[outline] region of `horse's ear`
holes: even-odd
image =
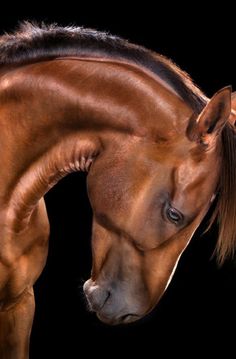
[[[233,92],[231,97],[232,107],[233,110],[236,110],[236,92]]]
[[[231,85],[218,91],[210,100],[205,107],[196,120],[190,120],[190,122],[187,130],[187,134],[190,140],[194,140],[200,143],[207,145],[220,133],[224,126],[226,124],[231,112]]]

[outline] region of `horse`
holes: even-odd
[[[235,135],[236,97],[229,86],[220,89],[209,100],[186,74],[168,59],[145,48],[109,34],[79,27],[65,27],[24,22],[15,32],[0,37],[0,139],[1,153],[0,200],[0,358],[28,359],[29,340],[35,308],[33,286],[45,266],[48,251],[49,223],[43,197],[61,178],[74,171],[87,171],[88,196],[93,210],[92,243],[93,262],[91,276],[84,284],[84,291],[89,307],[102,322],[113,325],[133,322],[146,315],[156,306],[169,284],[181,256],[209,209],[214,205],[209,226],[217,219],[219,226],[219,235],[215,251],[219,265],[234,255],[236,243],[235,229],[236,219],[236,139]]]

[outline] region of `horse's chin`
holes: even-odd
[[[103,312],[100,312],[96,313],[99,320],[104,323],[108,325],[119,325],[132,323],[144,317],[136,314],[130,314],[132,313],[127,314],[117,317],[107,316],[102,313]]]

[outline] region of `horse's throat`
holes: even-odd
[[[25,228],[30,221],[30,217],[39,200],[47,192],[61,179],[71,172],[80,171],[88,172],[93,161],[99,152],[99,144],[91,138],[83,138],[83,136],[76,134],[78,135],[69,136],[45,153],[28,167],[20,178],[17,184],[12,192],[8,208],[8,217],[10,222],[10,226],[13,230],[18,232]]]

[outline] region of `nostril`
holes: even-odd
[[[103,287],[90,280],[88,280],[84,285],[84,291],[89,307],[90,310],[95,312],[100,311],[107,302],[111,294],[112,293]]]
[[[107,291],[107,296],[104,302],[102,307],[106,304],[111,294],[111,292],[109,291]],[[101,307],[100,309],[102,309]]]

